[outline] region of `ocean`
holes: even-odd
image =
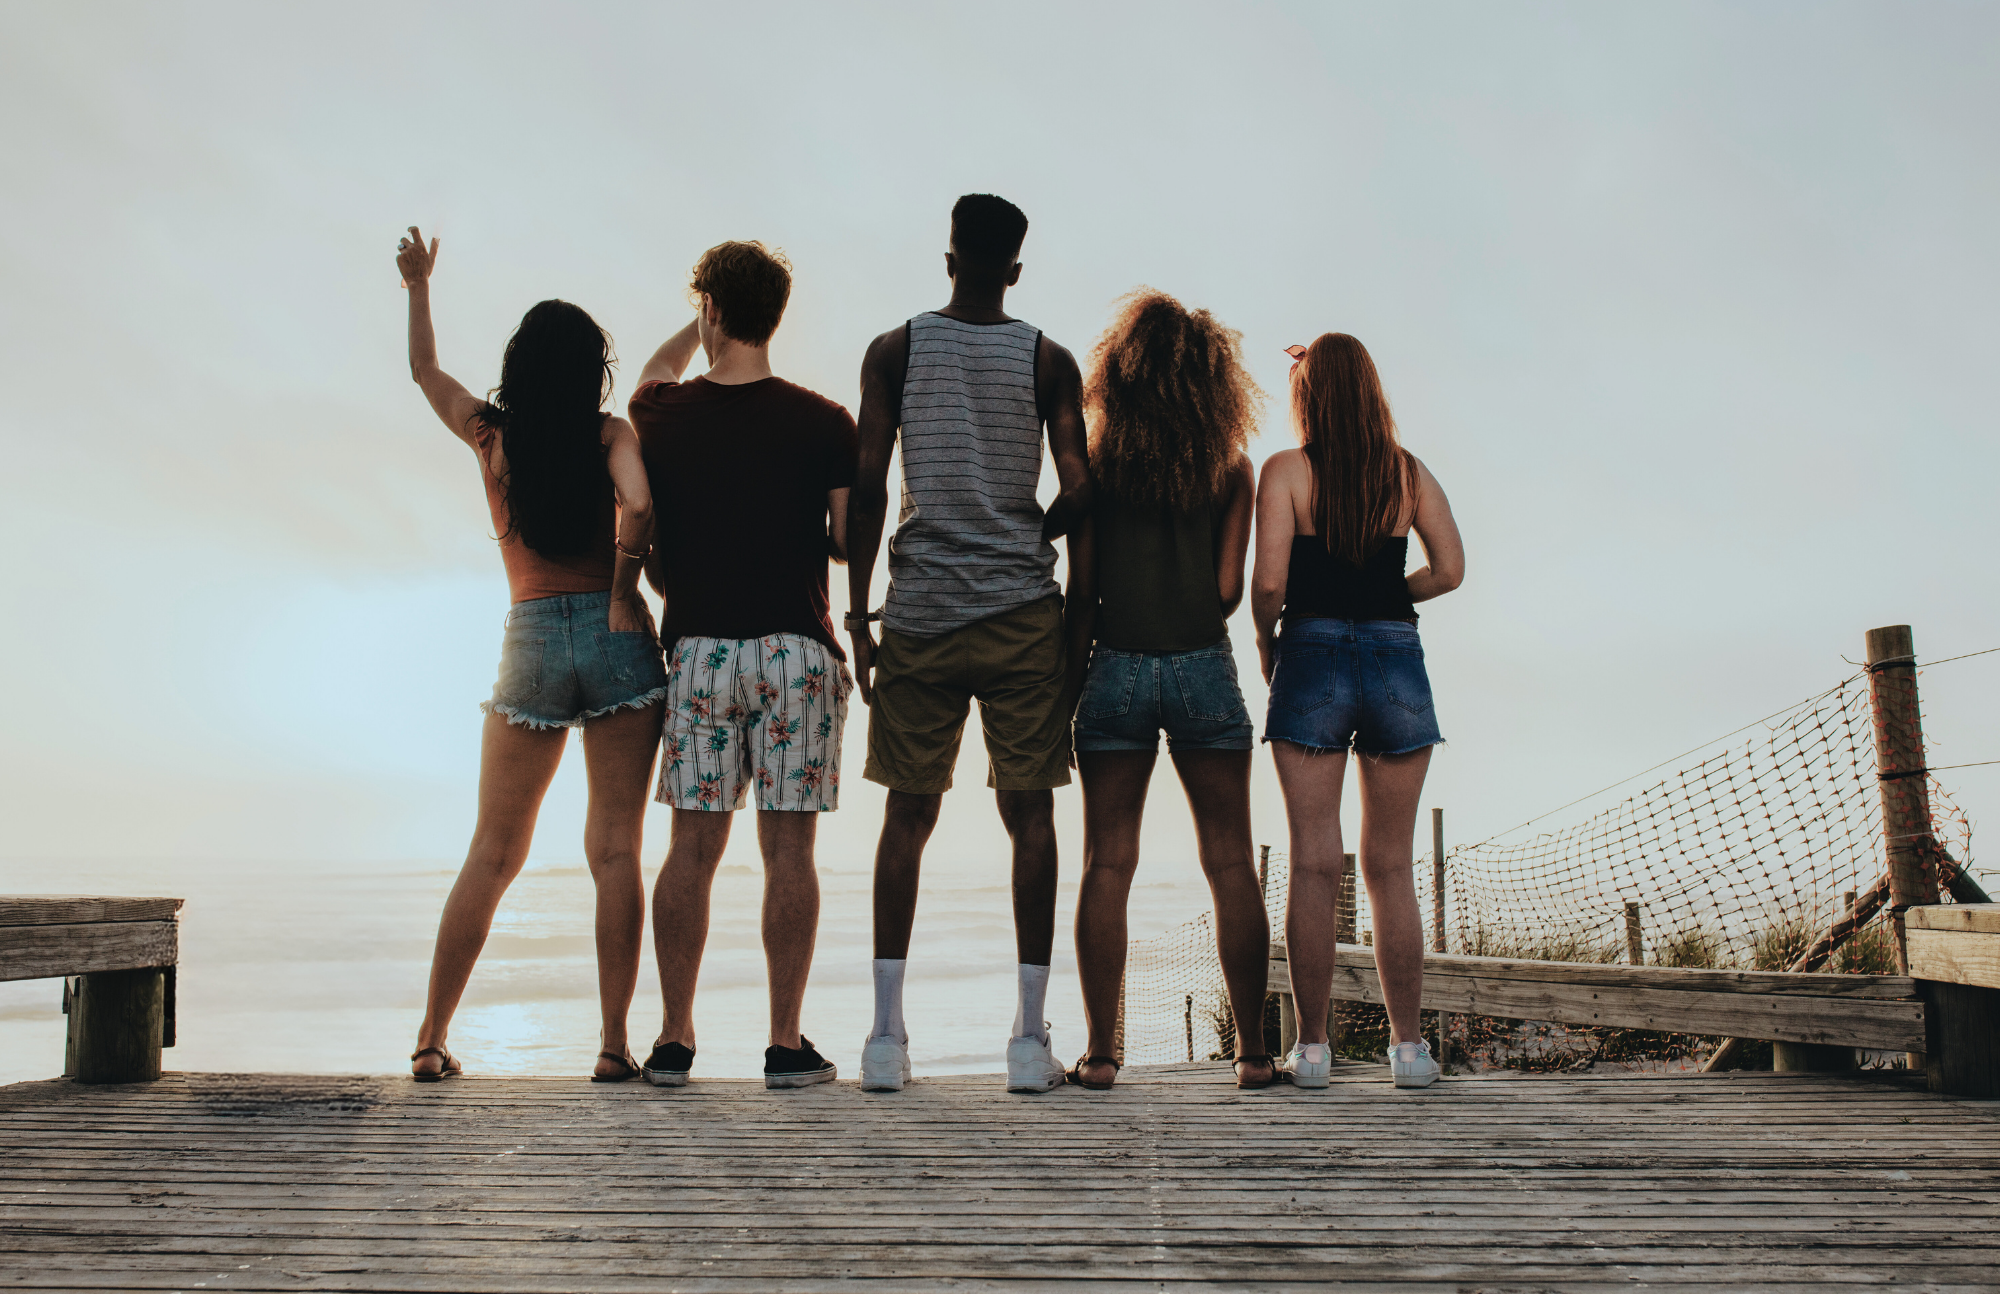
[[[299,862],[0,861],[0,893],[91,893],[183,896],[177,1046],[164,1055],[168,1070],[373,1074],[405,1071],[419,1022],[437,916],[458,869],[454,860],[303,865]],[[533,857],[502,906],[449,1038],[468,1073],[584,1076],[598,1052],[591,881],[581,859]],[[917,1073],[1000,1071],[1015,1009],[1015,957],[1007,867],[988,838],[977,861],[956,858],[942,828],[929,851],[908,972],[905,1008]],[[758,921],[761,878],[746,817],[716,880],[711,930],[696,1002],[697,1076],[752,1076],[761,1071],[769,1015]],[[822,912],[803,1030],[851,1077],[872,1018],[870,867],[858,858],[826,862],[822,851]],[[0,983],[0,1083],[54,1077],[62,1071],[64,1039],[60,980]],[[1066,833],[1048,1016],[1058,1058],[1072,1060],[1086,1044],[1071,935],[1081,857],[1076,837]],[[1130,929],[1137,940],[1187,920],[1208,906],[1207,889],[1192,856],[1147,861],[1133,890]],[[659,997],[649,935],[631,1018],[632,1050],[642,1059],[658,1029]],[[648,885],[666,843],[661,830],[646,845]],[[1155,800],[1181,798],[1163,759]]]

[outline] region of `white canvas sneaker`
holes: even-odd
[[[1067,1069],[1053,1056],[1052,1038],[1044,1039],[1025,1036],[1011,1038],[1007,1048],[1007,1090],[1016,1093],[1044,1093],[1065,1085]]]
[[[868,1037],[865,1041],[861,1057],[861,1088],[865,1091],[900,1091],[912,1078],[907,1041],[885,1035]]]
[[[1425,1088],[1435,1082],[1441,1073],[1441,1068],[1432,1056],[1427,1043],[1419,1041],[1396,1044],[1391,1048],[1390,1061],[1394,1085],[1398,1088]]]
[[[1327,1044],[1296,1044],[1277,1066],[1281,1075],[1297,1087],[1317,1089],[1327,1088],[1330,1082],[1331,1050]]]

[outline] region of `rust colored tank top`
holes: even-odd
[[[492,469],[490,457],[499,440],[498,431],[475,419],[473,424],[488,506],[495,534],[504,536],[499,543],[513,603],[558,596],[603,592],[611,589],[615,560],[615,495],[607,473],[602,521],[589,553],[566,557],[547,557],[526,546],[518,531],[510,532],[504,485]]]

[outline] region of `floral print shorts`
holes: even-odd
[[[656,801],[681,809],[728,811],[745,807],[752,795],[759,810],[833,811],[838,805],[840,747],[852,678],[846,668],[822,642],[801,635],[782,634],[750,639],[683,636],[667,654],[667,709]]]

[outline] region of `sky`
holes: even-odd
[[[1839,681],[1871,626],[1909,622],[1926,659],[2000,646],[1994,576],[2000,257],[1990,230],[2000,195],[2000,10],[1978,5],[802,5],[50,5],[0,1],[0,597],[12,610],[0,657],[10,684],[0,732],[0,876],[11,890],[61,890],[66,870],[94,859],[158,859],[161,889],[202,860],[266,860],[280,869],[461,856],[472,824],[479,712],[493,677],[507,592],[471,456],[435,421],[409,377],[393,246],[408,224],[442,238],[434,295],[444,367],[482,391],[521,312],[550,295],[582,303],[618,341],[621,406],[647,353],[687,320],[687,269],[715,241],[756,237],[786,249],[797,279],[772,355],[778,372],[854,407],[867,339],[944,299],[947,211],[960,192],[1001,192],[1032,220],[1010,309],[1084,356],[1121,293],[1148,283],[1236,326],[1270,400],[1254,458],[1288,445],[1282,347],[1333,329],[1360,336],[1379,364],[1405,439],[1450,493],[1469,552],[1465,586],[1422,612],[1444,735],[1426,792],[1455,842],[1479,839]],[[1933,764],[2000,759],[2000,654],[1924,675]],[[985,868],[1005,855],[971,742],[935,858]],[[850,725],[846,806],[822,827],[823,855],[865,860],[881,817]],[[569,860],[581,850],[582,771],[573,753],[543,815],[536,857]],[[1166,782],[1148,819],[1147,855],[1181,866],[1193,855],[1186,812]],[[1945,775],[1975,825],[2000,796],[2000,767]],[[1283,844],[1282,808],[1260,753],[1254,806],[1259,840]],[[1067,866],[1079,856],[1077,792],[1058,792]],[[1260,714],[1246,612],[1231,627]],[[666,819],[654,814],[646,856],[665,850]]]

